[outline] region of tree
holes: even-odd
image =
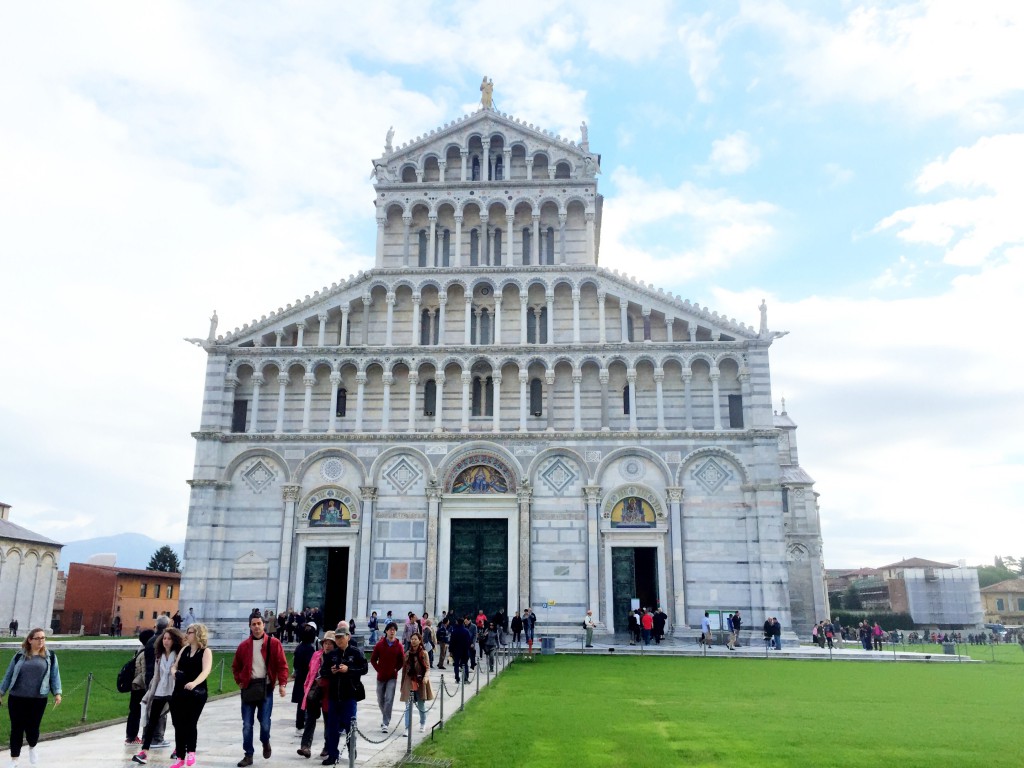
[[[180,571],[180,564],[178,556],[169,545],[164,545],[157,550],[151,558],[146,570],[179,573]]]
[[[1019,575],[1024,575],[1024,557],[1019,558],[1010,556],[1005,556],[1004,558],[999,558],[1007,569],[1014,572]]]
[[[846,591],[843,600],[844,607],[849,610],[857,610],[862,608],[862,602],[859,594],[855,586],[851,584]]]

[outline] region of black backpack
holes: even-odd
[[[135,666],[139,651],[132,657],[132,659],[124,664],[118,673],[116,681],[116,686],[119,693],[130,693],[132,689],[132,685],[135,675]]]

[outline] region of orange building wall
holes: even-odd
[[[180,574],[71,563],[69,569],[63,616],[65,631],[76,633],[83,624],[87,635],[108,634],[115,616],[121,617],[123,635],[132,635],[138,630],[153,627],[159,614],[172,615],[178,606]],[[146,597],[141,597],[141,586],[146,584]],[[171,597],[167,596],[168,587],[172,590]]]

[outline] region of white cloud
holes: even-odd
[[[1024,262],[1006,262],[976,275],[960,277],[938,296],[893,300],[819,296],[790,302],[768,296],[769,327],[792,332],[772,346],[773,398],[777,408],[784,395],[789,415],[797,422],[801,464],[818,481],[827,561],[830,566],[876,565],[913,554],[948,561],[989,562],[1012,542],[1024,540],[1024,521],[1018,513],[1024,501],[1024,467],[1020,460],[1019,436],[1024,426],[1024,409],[1016,377],[1009,373],[1005,338],[997,330],[1019,325],[1019,297],[1024,291]],[[716,291],[712,307],[751,323],[764,290],[754,289],[742,292]]]
[[[915,2],[891,6],[865,2],[852,7],[838,23],[791,8],[784,3],[759,1],[744,3],[739,18],[762,29],[781,40],[783,69],[817,100],[831,102],[851,100],[867,104],[881,103],[923,118],[952,114],[968,124],[991,125],[1008,117],[1003,99],[1024,91],[1024,69],[1016,65],[1024,32],[1024,5],[991,1],[971,4],[952,2]]]
[[[699,100],[708,103],[712,98],[710,81],[720,67],[721,57],[719,49],[722,32],[711,32],[715,18],[708,12],[699,17],[691,18],[683,22],[677,31],[678,37],[688,61],[688,72]]]
[[[981,139],[971,146],[958,148],[947,157],[928,164],[917,177],[915,187],[921,193],[958,192],[969,193],[936,202],[911,206],[898,210],[878,223],[876,231],[893,229],[901,240],[911,243],[937,246],[945,249],[944,261],[953,266],[976,267],[994,258],[1006,257],[1007,248],[1024,244],[1024,144],[1024,134],[1005,134]]]
[[[743,259],[752,258],[770,242],[775,234],[773,220],[779,210],[768,202],[746,202],[718,190],[703,188],[686,181],[673,189],[641,178],[629,169],[618,168],[610,175],[614,190],[606,199],[602,223],[601,264],[609,268],[624,269],[657,281],[676,280],[715,273]]]
[[[842,186],[853,180],[855,174],[853,170],[834,162],[825,163],[824,171],[829,181],[829,186],[833,188]]]
[[[760,151],[753,143],[748,134],[742,131],[737,131],[723,138],[713,141],[709,161],[710,165],[721,174],[730,175],[743,173],[756,163],[760,156]]]
[[[633,6],[625,5],[617,0],[588,0],[587,4],[576,7],[582,9],[580,21],[584,26],[584,37],[590,49],[606,57],[633,62],[658,57],[671,38],[669,19],[672,4],[665,0],[653,0]]]

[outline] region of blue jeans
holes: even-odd
[[[642,633],[643,641],[646,646],[651,644],[652,631],[648,629],[642,629]]]
[[[375,645],[378,640],[378,630],[375,629],[370,631],[368,640],[368,644],[371,648]]]
[[[783,645],[781,636],[774,635],[773,638],[774,643],[777,650],[781,650]]]
[[[354,699],[342,700],[331,700],[328,704],[329,708],[326,716],[325,735],[325,744],[328,754],[328,758],[337,761],[339,757],[339,743],[342,730],[348,731],[351,721],[356,718],[357,703]]]
[[[253,729],[254,715],[258,716],[260,728],[260,741],[264,744],[269,743],[271,730],[271,716],[273,705],[273,698],[274,690],[273,686],[268,686],[268,692],[262,704],[249,704],[243,701],[241,705],[241,711],[243,730],[243,750],[245,754],[250,756],[254,754]]]
[[[411,697],[414,702],[416,707],[419,711],[419,722],[421,726],[425,725],[426,717],[425,701],[421,698],[419,690],[415,692],[410,692]],[[407,700],[405,715],[405,726],[407,730],[411,729],[411,712],[412,708]]]

